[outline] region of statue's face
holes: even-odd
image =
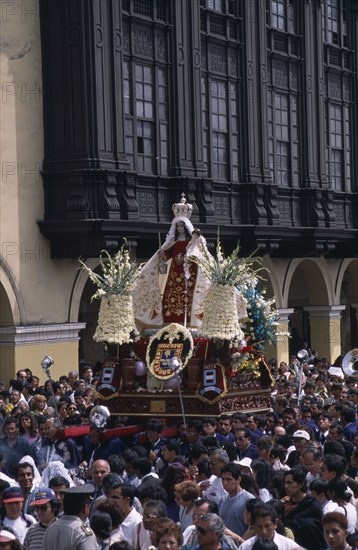
[[[180,221],[181,222],[178,222],[176,227],[179,234],[179,235],[184,234],[185,234],[185,226],[184,222]]]

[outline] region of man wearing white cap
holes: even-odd
[[[293,442],[296,450],[291,451],[286,462],[289,467],[293,468],[299,464],[300,458],[305,448],[309,446],[310,442],[310,436],[308,432],[304,430],[300,429],[301,430],[296,430],[293,434]]]

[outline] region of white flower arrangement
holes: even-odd
[[[95,273],[83,262],[79,260],[81,266],[88,274],[90,279],[97,287],[97,291],[93,294],[92,299],[101,298],[101,303],[97,327],[93,339],[98,342],[105,342],[119,345],[133,341],[133,336],[136,330],[133,311],[132,293],[140,276],[142,265],[138,265],[130,260],[130,258],[127,241],[113,257],[106,251],[102,250],[100,257],[100,263],[102,270],[102,275]]]
[[[104,296],[117,295],[130,295],[134,289],[140,276],[143,264],[137,264],[131,261],[127,242],[126,240],[116,255],[112,256],[106,250],[102,250],[100,256],[100,264],[103,275],[100,275],[91,270],[85,263],[79,260],[81,266],[88,274],[90,279],[98,288],[91,300]]]
[[[253,265],[255,261],[251,256],[247,258],[239,258],[239,244],[235,249],[228,257],[225,258],[218,235],[216,250],[216,258],[211,255],[207,250],[203,250],[203,254],[200,258],[192,256],[189,259],[196,263],[199,267],[209,279],[212,282],[204,302],[204,313],[202,325],[199,332],[200,336],[211,338],[223,341],[229,341],[243,338],[243,333],[240,327],[238,312],[238,304],[243,301],[241,295],[235,287],[243,285],[255,277],[257,270],[254,272]]]
[[[213,284],[228,286],[240,286],[252,280],[259,270],[253,270],[253,263],[258,260],[251,255],[246,258],[239,258],[239,254],[240,248],[238,244],[233,252],[227,257],[225,257],[221,246],[219,235],[218,234],[216,249],[216,258],[210,254],[206,247],[202,252],[202,257],[190,256],[189,259],[197,264]]]

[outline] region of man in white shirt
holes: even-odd
[[[308,470],[306,477],[307,483],[307,487],[310,487],[310,484],[321,477],[320,475],[322,464],[323,455],[321,450],[313,447],[306,447],[302,453],[301,459],[302,463]]]
[[[209,462],[209,467],[212,474],[208,481],[201,483],[201,487],[204,488],[201,495],[205,498],[208,498],[214,501],[218,504],[227,494],[222,485],[221,476],[221,468],[225,466],[229,461],[229,457],[226,451],[220,449],[216,449],[210,453]]]
[[[109,501],[117,502],[118,506],[124,517],[123,521],[117,529],[113,533],[111,540],[113,542],[121,540],[125,540],[134,545],[137,535],[138,524],[142,523],[142,516],[137,512],[133,506],[133,502],[136,490],[133,486],[126,484],[120,484],[118,487],[110,489],[107,497]]]
[[[276,531],[277,523],[277,514],[274,508],[266,503],[253,508],[252,517],[253,525],[256,535],[252,537],[244,542],[239,546],[239,550],[251,550],[258,537],[271,540],[276,544],[279,550],[299,550],[301,547],[294,541],[277,533]]]

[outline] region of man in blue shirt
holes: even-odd
[[[224,522],[226,527],[237,535],[242,536],[245,532],[247,527],[244,521],[244,510],[246,502],[254,497],[254,495],[241,488],[240,482],[241,480],[241,472],[239,466],[233,463],[227,463],[221,470],[221,479],[223,487],[228,493],[219,503],[219,513]]]

